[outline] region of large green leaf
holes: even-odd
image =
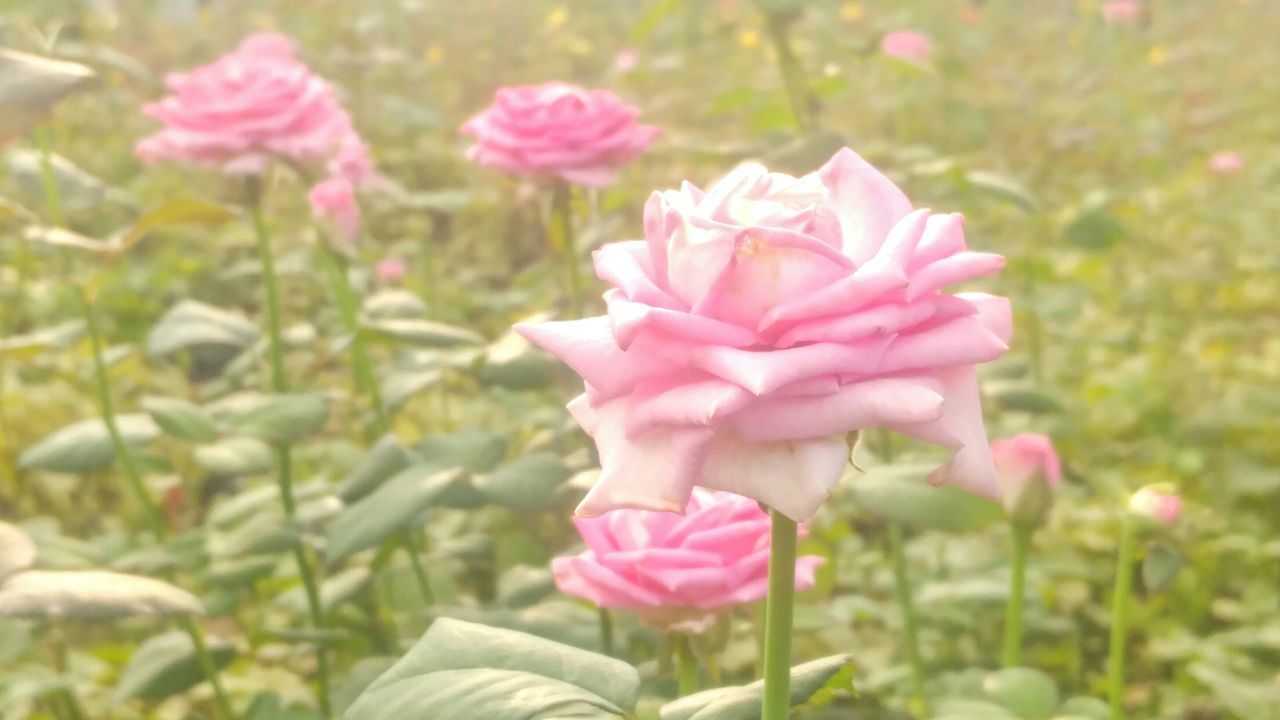
[[[580,720],[619,720],[633,711],[639,691],[639,674],[634,668],[617,660],[522,633],[447,619],[438,619],[409,653],[369,686],[344,715],[345,720],[553,720],[574,718]]]
[[[855,476],[849,486],[853,499],[866,510],[880,516],[917,527],[955,532],[966,532],[988,524],[1002,517],[1002,510],[998,503],[954,487],[930,485],[925,479],[934,466],[894,466],[886,468],[880,468],[861,476]]]
[[[147,615],[197,614],[203,612],[200,601],[189,593],[168,583],[150,578],[105,571],[56,571],[28,570],[8,578],[0,587],[0,617],[26,618],[30,619],[71,618],[98,620]]]
[[[478,334],[464,328],[425,320],[398,318],[386,318],[366,320],[362,329],[373,337],[379,339],[396,341],[415,346],[433,348],[452,347],[462,345],[478,345],[484,343],[484,338]]]
[[[502,465],[489,474],[477,478],[476,485],[491,502],[513,510],[526,512],[551,510],[558,506],[559,495],[556,491],[572,474],[559,457],[550,453],[533,453]]]
[[[143,399],[142,406],[151,416],[164,432],[179,439],[196,442],[208,442],[219,436],[219,429],[215,420],[204,408],[189,401],[177,398],[149,397]]]
[[[95,75],[92,69],[84,65],[42,57],[7,49],[0,49],[0,144],[20,134],[49,114],[58,103],[68,96],[85,89],[93,82]]]
[[[179,195],[167,199],[158,205],[149,209],[136,219],[133,224],[121,232],[115,240],[121,250],[126,250],[150,233],[163,228],[184,225],[194,225],[213,226],[232,220],[237,216],[236,211],[226,206],[197,198],[183,195]]]
[[[206,679],[189,634],[179,631],[174,631],[152,637],[140,644],[123,669],[112,695],[112,702],[119,703],[135,698],[153,701],[159,701],[189,689]],[[207,634],[204,640],[210,656],[219,668],[226,666],[236,655],[231,643]]]
[[[353,600],[372,580],[372,573],[369,568],[361,566],[348,568],[324,579],[319,588],[319,598],[322,611],[327,614],[344,604]],[[297,586],[276,597],[274,604],[301,614],[309,610],[304,586]]]
[[[197,447],[193,451],[194,460],[203,470],[216,475],[249,475],[269,472],[272,468],[271,448],[257,438],[241,437],[229,437],[214,443]]]
[[[413,449],[427,461],[445,467],[462,467],[472,472],[483,473],[493,470],[501,461],[506,454],[507,444],[504,439],[492,433],[479,430],[468,430],[447,434],[431,435],[424,438]]]
[[[329,527],[325,556],[330,564],[354,553],[375,547],[398,532],[411,527],[421,514],[456,486],[469,484],[466,473],[459,469],[442,470],[433,464],[424,466],[412,466],[399,473],[371,494],[346,508]]]
[[[984,679],[983,690],[990,699],[1011,711],[1015,716],[1029,720],[1048,720],[1053,714],[1059,703],[1058,689],[1052,678],[1035,669],[1020,667],[1010,667],[992,673]]]
[[[365,454],[352,472],[340,486],[337,493],[344,501],[350,503],[358,500],[373,491],[384,482],[407,467],[412,457],[394,436],[388,435],[379,439]]]
[[[328,418],[329,407],[326,398],[317,394],[261,395],[252,407],[237,415],[229,421],[231,428],[239,434],[275,443],[288,443],[296,441],[320,429]]]
[[[108,467],[115,459],[115,452],[105,423],[97,418],[75,423],[52,433],[20,455],[18,461],[20,467],[64,473],[81,473]],[[143,414],[116,415],[115,422],[125,443],[131,446],[143,445],[160,435],[160,429],[150,416]]]
[[[147,353],[156,356],[165,355],[183,349],[204,346],[217,346],[242,349],[258,340],[259,332],[257,326],[242,315],[191,300],[183,300],[167,312],[151,330],[147,342]]]
[[[761,680],[746,686],[719,688],[705,691],[679,699],[662,707],[660,715],[661,720],[760,720],[764,686]],[[813,661],[791,668],[791,706],[796,707],[808,703],[825,701],[828,695],[839,690],[852,691],[853,657],[849,655],[839,655]]]

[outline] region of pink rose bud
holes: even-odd
[[[632,71],[638,66],[639,60],[639,55],[634,49],[626,49],[617,53],[614,58],[614,66],[616,70],[622,73],[626,73]]]
[[[694,491],[685,515],[630,509],[615,510],[595,518],[575,518],[575,523],[588,548],[583,553],[554,559],[552,565],[557,586],[566,594],[585,599],[603,608],[634,611],[648,624],[664,629],[703,630],[714,621],[715,613],[737,605],[763,600],[767,592],[770,519],[755,502],[735,494]],[[814,586],[816,570],[825,560],[817,556],[801,556],[796,564],[796,588],[805,590]]]
[[[880,47],[881,51],[888,56],[912,62],[923,62],[928,60],[932,53],[933,47],[932,42],[927,35],[913,30],[901,30],[887,33],[882,39]]]
[[[341,244],[348,248],[354,245],[359,233],[360,221],[360,213],[351,182],[345,177],[338,176],[322,180],[310,190],[308,197],[314,216],[328,224]]]
[[[407,271],[407,265],[402,259],[396,258],[386,258],[378,262],[376,269],[376,274],[379,280],[386,283],[393,283],[397,282],[403,278]]]
[[[349,116],[341,107],[331,86],[315,75],[295,56],[291,42],[281,34],[268,33],[248,36],[235,51],[189,72],[170,74],[165,81],[172,95],[144,106],[143,113],[159,121],[165,127],[136,144],[135,153],[145,162],[167,161],[213,167],[230,174],[261,174],[274,159],[321,169],[343,149],[355,133]]]
[[[991,450],[998,477],[999,498],[1011,523],[1029,527],[1037,527],[1043,524],[1054,501],[1055,495],[1061,481],[1061,464],[1050,439],[1044,435],[1024,433],[1011,438],[996,440],[991,443]]]
[[[1216,174],[1233,174],[1243,170],[1245,163],[1243,155],[1238,152],[1232,151],[1221,151],[1213,154],[1208,161],[1208,167],[1210,171]]]
[[[1140,517],[1155,521],[1166,526],[1171,526],[1176,523],[1180,516],[1182,508],[1182,499],[1176,492],[1172,486],[1160,484],[1143,487],[1132,496],[1129,505],[1129,511]]]
[[[597,444],[603,471],[577,511],[588,517],[626,506],[681,511],[695,486],[744,494],[799,521],[815,514],[848,465],[847,433],[881,427],[948,448],[954,454],[930,479],[994,496],[999,490],[983,421],[974,366],[1004,355],[1011,335],[1011,309],[1006,298],[979,293],[949,293],[946,288],[1000,272],[1004,257],[967,250],[962,216],[914,208],[899,188],[852,150],[843,149],[816,172],[797,178],[745,163],[704,191],[692,185],[652,194],[644,210],[644,239],[606,244],[593,253],[598,277],[613,288],[605,292],[606,316],[516,326],[527,339],[563,360],[585,380],[585,392],[569,404],[570,412]]]
[[[492,105],[463,124],[460,131],[475,138],[475,142],[467,151],[468,158],[477,163],[519,175],[554,176],[574,184],[591,187],[606,186],[613,181],[618,168],[648,148],[660,133],[658,127],[636,124],[640,112],[607,90],[589,90],[561,82],[499,89]]]
[[[1141,18],[1141,3],[1137,0],[1106,0],[1101,6],[1100,11],[1104,20],[1110,23],[1121,24],[1134,24]]]

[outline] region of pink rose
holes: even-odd
[[[404,261],[398,258],[386,258],[378,262],[376,269],[376,274],[379,280],[389,283],[393,283],[398,281],[403,278],[407,271],[407,267]]]
[[[1107,22],[1121,24],[1133,24],[1141,18],[1141,6],[1138,0],[1106,0],[1101,6],[1100,11],[1102,16]]]
[[[1245,163],[1244,157],[1240,153],[1233,151],[1220,151],[1212,155],[1209,159],[1207,164],[1210,171],[1216,174],[1233,174],[1243,170]]]
[[[952,459],[931,478],[993,494],[997,479],[983,425],[974,366],[1005,353],[1012,323],[1007,299],[985,294],[944,294],[944,287],[1001,270],[1002,256],[966,251],[961,215],[915,210],[896,186],[851,150],[843,149],[818,171],[798,179],[747,163],[704,192],[686,183],[681,189],[655,193],[645,207],[645,240],[607,244],[593,254],[598,276],[615,287],[604,294],[607,316],[516,326],[528,339],[561,358],[585,379],[586,391],[568,407],[599,448],[603,472],[577,512],[590,517],[621,506],[682,511],[695,485],[747,495],[800,521],[812,516],[842,474],[849,456],[846,433],[879,426],[955,450]]]
[[[901,30],[887,33],[882,39],[880,47],[882,52],[889,56],[912,62],[923,62],[929,59],[933,49],[932,41],[927,35],[913,30]]]
[[[1137,516],[1169,526],[1174,525],[1180,517],[1182,506],[1182,499],[1171,486],[1163,485],[1151,485],[1142,488],[1131,497],[1129,511]]]
[[[164,160],[216,167],[230,174],[259,174],[275,159],[322,168],[355,138],[351,120],[339,104],[329,83],[311,73],[294,55],[291,42],[281,34],[269,33],[248,36],[235,51],[191,72],[170,74],[165,82],[173,95],[144,106],[143,112],[164,124],[164,129],[136,143],[136,154],[145,162]]]
[[[995,440],[991,444],[991,450],[997,473],[997,496],[992,497],[1002,503],[1008,516],[1014,521],[1031,525],[1040,525],[1051,507],[1062,476],[1060,460],[1049,438],[1040,434],[1024,433],[1011,438]]]
[[[571,183],[592,187],[605,186],[612,182],[618,168],[649,147],[659,133],[658,127],[636,124],[639,111],[607,90],[589,90],[564,83],[554,82],[541,85],[504,88],[496,92],[494,104],[462,125],[461,132],[475,137],[475,143],[467,150],[467,157],[477,163],[517,174],[557,176]]]
[[[346,177],[336,176],[321,181],[310,190],[308,198],[314,216],[330,225],[339,241],[348,247],[353,246],[359,234],[360,220],[360,210],[356,200],[351,182]]]
[[[617,510],[595,518],[575,518],[575,523],[588,548],[584,553],[552,560],[556,583],[561,592],[588,600],[602,608],[636,611],[646,623],[663,628],[701,629],[710,624],[717,609],[762,600],[767,592],[770,519],[753,500],[730,494],[695,491],[691,497],[686,515],[638,510]],[[797,559],[796,588],[807,589],[814,585],[814,572],[825,560],[816,556],[804,556]]]

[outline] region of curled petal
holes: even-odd
[[[1005,258],[997,254],[987,253],[978,253],[965,251],[945,258],[929,265],[912,274],[907,290],[907,300],[913,300],[952,284],[963,281],[994,274],[1004,268],[1006,264]]]
[[[682,309],[681,303],[661,289],[654,281],[654,272],[647,242],[642,241],[627,241],[606,244],[592,254],[597,274],[600,279],[615,286],[630,300],[652,306],[671,309]]]
[[[732,383],[713,377],[689,381],[684,379],[673,381],[641,384],[629,397],[626,417],[628,436],[640,435],[659,425],[698,426],[710,426],[747,405],[754,398],[750,392]]]
[[[749,346],[756,342],[756,335],[752,330],[711,318],[681,311],[658,307],[630,301],[619,290],[609,290],[604,296],[615,339],[622,350],[627,350],[639,334],[647,330],[656,330],[672,336],[696,342],[737,347]]]
[[[844,242],[844,253],[860,265],[875,255],[892,227],[912,210],[910,202],[896,185],[852,150],[844,147],[828,163],[816,172],[830,190],[830,199],[841,225]]]
[[[846,385],[834,394],[809,397],[769,398],[733,416],[733,422],[741,439],[752,442],[792,440],[820,437],[837,436],[860,429],[903,423],[920,423],[938,419],[942,414],[943,398],[937,383],[927,378],[881,378]]]
[[[881,365],[881,356],[890,345],[893,337],[872,337],[852,343],[819,343],[783,349],[758,351],[716,346],[698,348],[692,351],[692,361],[694,365],[716,376],[735,383],[757,395],[764,395],[790,384],[817,376],[837,374],[872,375]]]
[[[849,451],[844,436],[809,440],[770,442],[746,442],[731,432],[721,432],[712,442],[698,483],[704,487],[737,493],[755,499],[794,520],[803,521],[813,516],[840,478],[848,461]]]
[[[932,483],[954,485],[975,493],[993,498],[999,497],[996,471],[988,443],[983,420],[976,373],[972,366],[961,366],[936,372],[935,377],[941,382],[944,399],[942,414],[938,419],[923,423],[894,425],[890,428],[921,440],[947,445],[955,450],[946,464],[930,474],[929,479]]]

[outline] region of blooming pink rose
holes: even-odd
[[[1213,154],[1208,161],[1208,167],[1210,171],[1216,174],[1233,174],[1242,170],[1246,164],[1243,155],[1238,152],[1232,151],[1221,151]]]
[[[1101,6],[1100,11],[1103,18],[1109,23],[1130,24],[1137,22],[1141,16],[1141,4],[1136,0],[1106,0]]]
[[[991,451],[997,472],[998,496],[991,498],[1001,501],[1009,518],[1034,525],[1041,523],[1051,506],[1062,475],[1060,460],[1049,438],[1041,434],[1023,433],[1011,438],[995,440],[991,444]]]
[[[316,76],[294,55],[290,40],[280,34],[268,33],[248,36],[235,51],[191,72],[170,74],[165,82],[173,95],[144,106],[143,112],[164,124],[164,129],[136,143],[136,154],[146,162],[165,160],[217,167],[230,174],[260,174],[274,158],[321,168],[356,139],[349,115],[340,106],[329,83]]]
[[[386,258],[378,262],[376,269],[376,274],[379,280],[390,283],[396,282],[403,278],[407,271],[406,263],[402,259],[396,258]]]
[[[321,181],[310,190],[308,197],[314,217],[329,223],[339,241],[348,246],[353,245],[358,237],[360,222],[360,210],[356,200],[351,182],[346,177],[336,176]]]
[[[462,125],[461,132],[475,137],[475,143],[467,150],[467,157],[475,162],[517,174],[557,176],[571,183],[592,187],[605,186],[612,182],[618,168],[649,147],[659,133],[658,127],[637,124],[638,110],[607,90],[588,90],[558,81],[540,85],[503,88],[498,91],[491,106]]]
[[[669,629],[673,625],[696,629],[709,625],[716,609],[762,600],[767,594],[770,519],[753,500],[730,494],[695,491],[690,499],[687,514],[624,509],[593,518],[575,518],[575,523],[587,546],[586,552],[552,560],[556,583],[562,592],[591,601],[602,608],[636,611],[650,625]],[[807,589],[814,585],[814,572],[825,560],[817,556],[802,556],[796,562],[796,588]]]
[[[932,42],[928,36],[920,32],[911,30],[888,32],[882,39],[880,48],[883,53],[892,57],[913,62],[922,62],[928,60],[933,50]]]
[[[1142,488],[1133,495],[1130,501],[1129,510],[1136,515],[1170,526],[1176,523],[1180,516],[1182,508],[1182,499],[1172,487],[1164,485],[1150,485]]]
[[[842,474],[849,456],[846,433],[879,426],[955,450],[951,460],[930,478],[993,494],[997,479],[983,425],[974,366],[1005,353],[1012,323],[1008,300],[985,294],[944,294],[944,287],[1001,270],[1002,256],[966,251],[961,215],[916,210],[894,184],[851,150],[843,149],[818,171],[797,179],[751,164],[740,166],[706,192],[690,185],[652,195],[645,208],[645,240],[607,244],[593,254],[598,276],[615,287],[604,294],[607,316],[516,326],[524,336],[559,357],[584,378],[587,390],[568,407],[599,448],[603,472],[577,512],[590,517],[621,506],[682,511],[695,485],[747,495],[797,520],[812,516]]]

